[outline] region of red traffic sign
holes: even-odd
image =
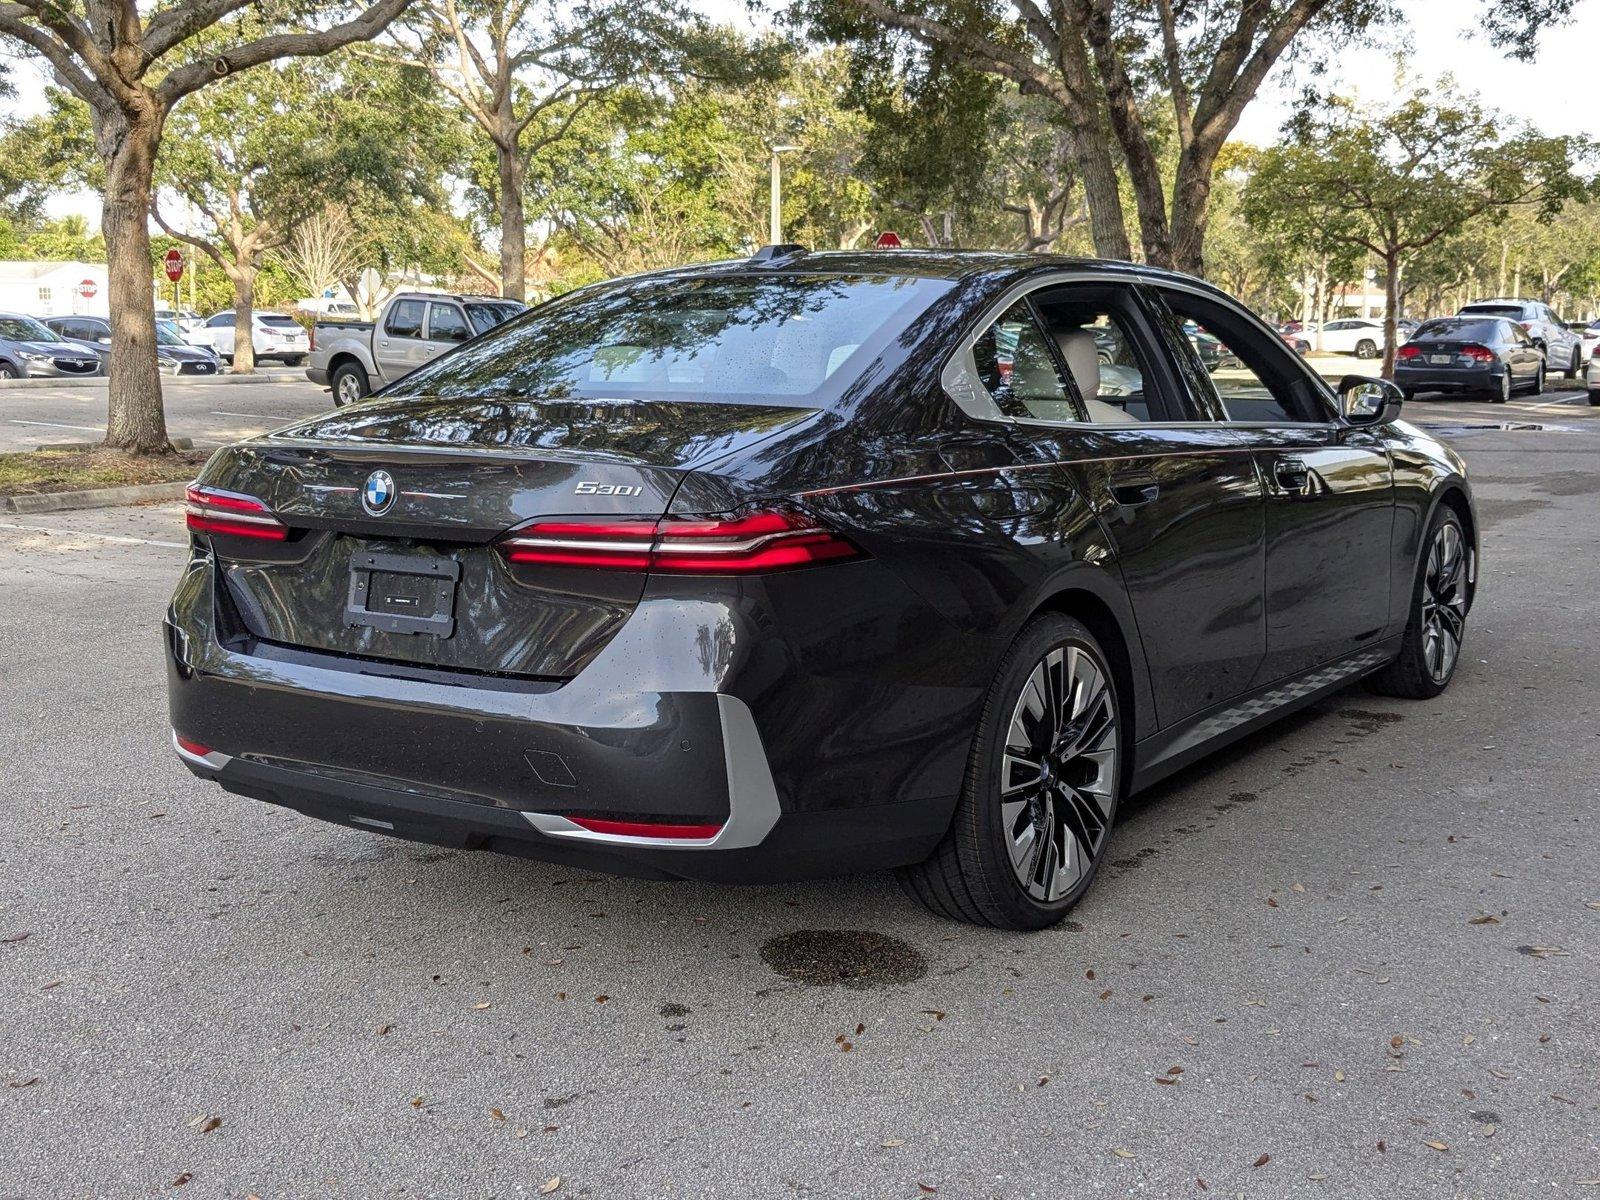
[[[91,279],[83,279],[77,287],[77,291],[80,296],[86,299],[91,299],[97,295],[98,289],[97,283]]]
[[[875,241],[875,248],[903,248],[903,243],[897,234],[892,231],[883,231]]]
[[[185,262],[182,252],[176,248],[167,250],[164,260],[165,273],[170,281],[175,282],[180,280],[184,272]]]

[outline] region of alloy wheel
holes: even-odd
[[[354,373],[348,372],[339,377],[336,399],[337,403],[341,406],[353,403],[361,398],[360,384]]]
[[[1002,828],[1014,873],[1031,898],[1047,903],[1063,898],[1086,876],[1103,847],[1111,823],[1117,780],[1117,714],[1105,671],[1083,647],[1069,644],[1053,648],[1030,672],[1015,703],[1007,735],[999,788]]]
[[[1450,677],[1458,658],[1463,637],[1466,612],[1465,568],[1466,564],[1465,545],[1459,526],[1453,520],[1440,524],[1430,547],[1423,584],[1421,611],[1423,635],[1422,648],[1424,664],[1435,683],[1442,683]]]

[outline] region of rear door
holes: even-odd
[[[1198,374],[1202,402],[1217,409],[1222,425],[1249,446],[1265,497],[1265,572],[1266,652],[1256,683],[1265,685],[1371,643],[1389,622],[1393,487],[1390,457],[1380,433],[1348,427],[1338,417],[1329,390],[1263,325],[1240,308],[1208,293],[1164,286],[1157,289],[1161,300],[1179,319],[1194,319],[1228,348],[1234,360],[1210,374]]]
[[[1004,314],[974,348],[974,357],[992,392],[1010,382],[1017,435],[1062,465],[1098,514],[1132,605],[1148,664],[1158,721],[1165,728],[1243,693],[1258,669],[1264,649],[1262,534],[1262,489],[1251,457],[1231,434],[1192,409],[1138,291],[1121,281],[1049,285]],[[1003,371],[1005,346],[1013,346],[1010,372]]]
[[[393,303],[374,332],[373,357],[385,382],[392,382],[426,361],[424,337],[426,302],[419,299],[401,299]]]

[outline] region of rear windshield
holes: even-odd
[[[385,397],[499,398],[689,398],[714,401],[759,400],[810,408],[834,400],[909,322],[952,286],[945,280],[902,277],[795,274],[757,277],[735,276],[631,280],[585,290],[543,305],[421,368],[384,391]]]
[[[1495,320],[1447,318],[1429,321],[1420,326],[1413,334],[1413,340],[1433,339],[1493,341],[1502,331],[1501,322]]]
[[[264,324],[284,327],[293,326],[298,327],[298,322],[293,318],[284,314],[266,313],[259,315],[259,320]]]
[[[1523,312],[1522,306],[1516,305],[1477,304],[1465,306],[1460,310],[1462,314],[1475,314],[1490,315],[1514,319],[1521,319]]]

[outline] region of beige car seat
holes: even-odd
[[[1137,423],[1137,419],[1116,406],[1100,400],[1101,368],[1096,340],[1092,331],[1081,328],[1055,330],[1054,336],[1086,406],[1088,417],[1091,422],[1117,424]]]

